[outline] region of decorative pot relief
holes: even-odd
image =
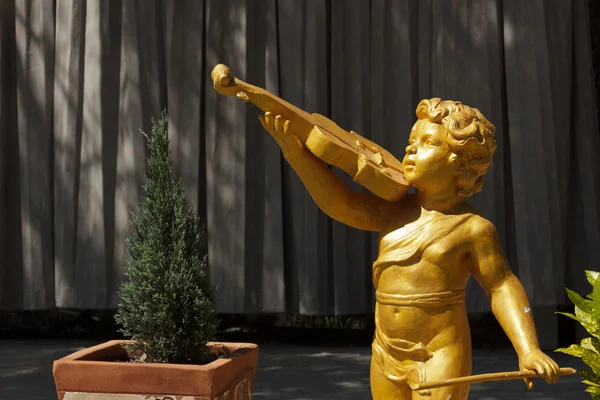
[[[237,383],[233,389],[228,390],[221,395],[213,398],[213,400],[251,400],[251,382],[248,376]]]
[[[103,393],[94,393],[66,392],[63,400],[204,400],[204,397],[186,396],[173,396],[138,394],[125,394]],[[251,384],[250,377],[246,377],[240,381],[231,389],[226,391],[222,394],[213,398],[212,400],[251,400]]]

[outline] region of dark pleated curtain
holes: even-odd
[[[257,120],[258,110],[251,105],[215,94],[209,76],[217,62],[229,65],[236,76],[270,90],[303,109],[327,115],[343,127],[370,138],[402,158],[418,100],[435,96],[462,101],[478,108],[496,125],[498,149],[483,191],[471,200],[496,225],[512,266],[524,284],[534,306],[552,310],[565,303],[564,286],[586,291],[584,269],[599,269],[600,220],[599,142],[586,1],[484,1],[250,0],[87,0],[9,0],[0,2],[0,305],[4,309],[37,309],[59,307],[97,309],[116,307],[130,211],[136,211],[146,166],[144,132],[167,107],[173,155],[188,196],[208,225],[211,272],[217,290],[218,311],[225,313],[361,314],[373,312],[371,265],[377,253],[377,236],[346,227],[322,214]],[[489,311],[486,295],[474,281],[468,285],[469,311]],[[354,190],[360,190],[349,177],[337,171]]]

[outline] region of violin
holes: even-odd
[[[396,201],[402,198],[408,190],[408,184],[404,177],[402,163],[382,147],[352,131],[348,132],[340,127],[336,123],[322,115],[315,113],[309,113],[289,103],[264,89],[251,85],[232,76],[230,68],[222,64],[217,64],[211,74],[215,90],[221,95],[237,97],[245,102],[250,102],[265,112],[270,112],[274,115],[279,115],[290,122],[293,134],[297,136],[310,152],[326,163],[339,168],[351,176],[353,180],[379,197],[389,201]]]

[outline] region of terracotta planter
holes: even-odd
[[[259,348],[254,344],[242,343],[208,343],[215,354],[224,352],[226,355],[206,365],[191,365],[120,362],[130,360],[130,355],[120,346],[124,341],[115,340],[79,351],[54,362],[53,372],[59,400],[139,400],[143,399],[160,400],[243,400],[251,399]]]

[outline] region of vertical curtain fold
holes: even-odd
[[[331,253],[332,239],[331,221],[318,208],[291,167],[284,161],[282,169],[283,184],[281,201],[283,209],[284,235],[283,247],[284,255],[284,277],[286,300],[285,312],[307,314],[333,313],[333,269]],[[329,56],[330,36],[329,25],[331,1],[303,0],[294,3],[284,0],[277,0],[278,18],[279,66],[279,95],[293,104],[307,111],[330,115],[330,64]]]
[[[77,246],[77,217],[76,213],[79,189],[79,166],[83,125],[83,80],[86,2],[82,0],[56,0],[56,22],[54,94],[54,129],[53,133],[54,155],[54,239],[55,301],[57,307],[66,307],[77,303],[76,294],[75,254]]]
[[[584,269],[599,269],[595,245],[600,242],[599,138],[586,1],[505,0],[457,2],[352,0],[349,4],[335,1],[141,0],[8,0],[0,5],[0,309],[83,308],[113,308],[117,305],[130,211],[135,211],[140,200],[146,157],[144,131],[167,108],[173,157],[190,200],[208,227],[211,276],[217,287],[217,309],[224,313],[362,314],[372,312],[371,264],[377,253],[377,235],[346,228],[320,211],[292,169],[282,159],[278,147],[256,120],[259,110],[236,99],[217,95],[208,74],[218,62],[229,65],[234,75],[269,90],[305,110],[329,116],[342,127],[368,137],[401,158],[415,117],[414,110],[420,98],[437,97],[458,100],[480,109],[497,128],[498,149],[483,189],[471,202],[496,224],[509,260],[524,285],[534,306],[552,308],[566,303],[564,285],[585,292]],[[476,282],[468,283],[468,311],[489,311],[488,299]],[[364,190],[336,170],[354,190]]]
[[[52,141],[54,74],[55,9],[53,1],[15,1],[15,37],[16,55],[14,59],[17,90],[17,127],[18,133],[17,148],[19,179],[19,187],[10,190],[18,190],[20,209],[15,211],[20,213],[21,225],[12,234],[21,236],[21,289],[21,303],[23,308],[44,308],[54,303],[53,225],[52,164],[53,150]]]

